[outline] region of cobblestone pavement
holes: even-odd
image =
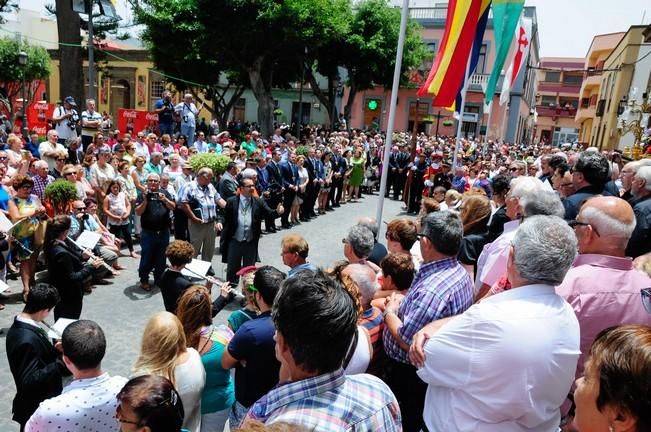
[[[82,318],[95,320],[106,333],[108,345],[103,365],[104,370],[114,375],[128,376],[138,352],[142,331],[149,317],[154,313],[164,309],[160,293],[157,288],[148,293],[139,288],[137,272],[138,260],[126,257],[120,259],[120,264],[128,268],[113,280],[113,284],[100,286],[84,299]],[[335,261],[344,257],[341,241],[347,230],[361,216],[376,216],[377,195],[364,197],[360,202],[344,204],[334,212],[329,212],[313,221],[296,226],[291,230],[304,236],[310,245],[309,260],[317,266],[329,266]],[[0,432],[18,431],[18,425],[11,420],[11,403],[15,394],[15,387],[6,358],[5,335],[15,315],[21,311],[23,305],[19,300],[21,290],[19,280],[11,280],[9,299],[4,301],[6,309],[0,312],[0,381],[2,390],[0,394]],[[289,231],[283,230],[275,234],[265,235],[261,239],[259,252],[263,263],[275,266],[285,271],[280,255],[280,240]],[[389,220],[401,214],[401,202],[385,200],[384,211],[384,220]],[[213,259],[213,265],[219,278],[224,279],[225,269],[221,262],[221,257],[217,254]],[[216,317],[216,323],[225,323],[227,316],[237,307],[232,303]],[[380,238],[385,238],[382,231]],[[53,317],[47,320],[52,323]]]

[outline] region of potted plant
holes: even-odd
[[[48,185],[44,191],[44,195],[46,203],[44,204],[48,210],[48,215],[51,217],[58,214],[68,214],[71,203],[77,198],[77,190],[75,184],[63,179],[58,179]]]
[[[424,124],[432,124],[433,122],[433,117],[429,116],[426,116],[420,121]]]
[[[284,114],[283,110],[279,108],[275,108],[273,111],[273,113],[274,117],[278,117],[284,115]]]
[[[301,145],[296,148],[295,152],[297,156],[301,155],[307,158],[309,153],[310,148],[309,147],[305,145]]]
[[[224,155],[212,153],[206,153],[202,154],[194,154],[188,161],[195,173],[199,171],[200,168],[206,167],[211,168],[216,177],[224,173],[229,162],[231,162],[230,157]]]
[[[446,127],[450,127],[454,124],[452,120],[446,120],[441,124]]]

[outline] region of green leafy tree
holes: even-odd
[[[389,88],[392,83],[400,26],[400,9],[389,6],[387,0],[366,0],[356,5],[353,20],[350,26],[351,31],[346,40],[345,56],[343,60],[343,65],[348,73],[348,82],[349,92],[344,111],[344,116],[349,123],[354,102],[358,92],[370,89],[377,85],[381,85]],[[426,50],[420,35],[420,27],[416,21],[410,21],[407,27],[401,69],[401,78],[402,84],[406,84],[406,70],[421,65],[426,55]]]
[[[23,79],[26,83],[26,95],[28,102],[28,106],[34,99],[35,93],[38,87],[38,81],[45,79],[50,76],[50,58],[46,49],[23,42],[18,41],[12,38],[0,38],[0,103],[3,104],[9,113],[14,113],[13,99],[22,95],[23,87]],[[24,67],[19,64],[19,52],[24,51],[27,55],[27,63]]]
[[[142,0],[135,9],[139,22],[145,25],[144,39],[156,42],[153,48],[168,56],[184,55],[187,63],[180,62],[181,72],[179,77],[191,81],[188,77],[196,72],[203,73],[199,83],[217,83],[216,77],[206,80],[208,73],[229,71],[238,74],[245,86],[250,88],[258,102],[258,123],[263,134],[270,135],[273,131],[273,115],[274,103],[272,88],[285,88],[300,77],[304,62],[307,57],[306,47],[317,48],[336,35],[342,34],[347,25],[345,18],[349,4],[347,0],[221,0],[217,2],[210,0]],[[150,16],[157,14],[155,22],[148,21],[142,11]],[[183,39],[173,40],[179,34],[185,35]],[[162,33],[167,37],[167,41],[157,35]]]
[[[153,61],[157,69],[164,73],[168,82],[172,83],[177,90],[192,93],[199,103],[206,102],[204,106],[221,124],[225,125],[234,106],[245,90],[247,83],[242,70],[227,70],[224,63],[219,61],[195,41],[198,35],[206,31],[205,22],[192,18],[201,15],[197,1],[179,0],[148,0],[138,3],[132,3],[137,22],[144,25],[142,38],[147,44]]]

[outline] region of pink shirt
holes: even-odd
[[[480,289],[483,284],[492,286],[506,273],[509,249],[510,244],[514,237],[520,222],[518,219],[504,224],[504,230],[502,234],[490,244],[485,245],[483,250],[478,260],[475,287],[475,295]]]
[[[623,258],[594,254],[583,254],[576,258],[572,267],[568,272],[562,284],[556,288],[556,292],[567,300],[575,311],[580,325],[581,353],[577,367],[577,378],[583,376],[584,364],[592,343],[600,331],[612,326],[627,324],[640,324],[651,325],[651,315],[647,313],[642,304],[640,290],[651,286],[651,279],[644,273],[633,268],[632,259],[627,257]]]

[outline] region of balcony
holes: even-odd
[[[538,92],[561,93],[575,95],[579,95],[581,89],[580,85],[565,84],[558,82],[543,82],[538,83]]]
[[[445,21],[447,17],[447,6],[436,6],[434,7],[410,7],[409,10],[410,18],[418,20],[438,20]],[[492,19],[492,9],[489,12],[489,19]]]
[[[601,75],[590,75],[583,80],[581,91],[582,92],[587,89],[597,87],[599,87],[601,83]]]
[[[576,108],[572,107],[568,109],[566,108],[560,108],[541,105],[536,106],[536,111],[539,117],[541,116],[545,117],[568,118],[575,118]]]
[[[478,74],[476,73],[471,76],[469,84],[469,90],[481,91],[484,92],[486,88],[490,75],[488,74]]]

